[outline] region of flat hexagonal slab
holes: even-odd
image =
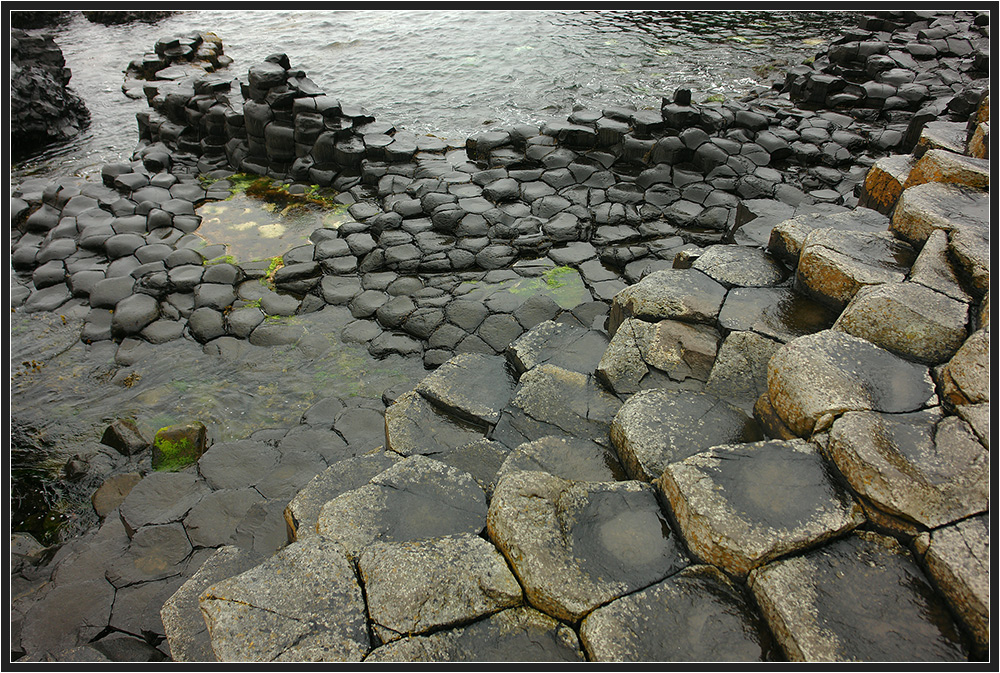
[[[471,353],[454,356],[421,381],[416,390],[426,398],[450,414],[467,421],[492,427],[499,419],[500,413],[509,401],[516,384],[514,372],[509,368],[505,357]]]
[[[807,553],[769,564],[752,572],[747,581],[776,637],[790,661],[961,661],[967,657],[947,608],[928,583],[909,553],[892,538],[869,532],[857,532]]]
[[[587,374],[592,373],[600,360],[608,344],[607,335],[600,331],[548,320],[538,324],[511,344],[506,351],[507,358],[515,368],[519,375],[540,364],[551,364],[566,369]]]
[[[708,393],[659,389],[653,389],[638,393],[630,398],[616,414],[611,427],[611,439],[626,470],[633,479],[652,481],[658,478],[669,463],[681,460],[715,445],[755,441],[763,438],[757,423],[738,408]]]
[[[519,446],[508,455],[496,475],[498,482],[507,474],[520,470],[545,472],[568,480],[579,481],[622,481],[628,478],[614,451],[607,447],[585,439],[561,436],[546,436]]]
[[[358,560],[358,566],[364,586],[372,626],[383,642],[389,642],[405,635],[415,635],[453,624],[467,623],[484,616],[518,605],[522,602],[522,591],[503,558],[493,545],[473,533],[402,543],[376,543],[367,548]]]
[[[535,367],[523,375],[514,394],[493,431],[492,439],[514,448],[525,442],[549,435],[566,435],[585,438],[607,446],[611,421],[621,405],[621,401],[606,391],[590,376],[544,363]]]
[[[365,661],[372,662],[547,661],[583,662],[584,658],[577,636],[572,629],[547,615],[527,607],[519,607],[503,611],[465,627],[441,631],[428,636],[415,636],[392,642],[373,651]]]
[[[832,327],[837,316],[833,310],[786,287],[772,288],[735,288],[729,291],[719,314],[719,325],[726,330],[739,331],[753,331],[783,342]]]
[[[915,548],[922,557],[925,565],[955,612],[973,635],[978,649],[985,653],[989,647],[990,565],[990,547],[988,519],[985,515],[966,519],[952,526],[947,526],[921,535],[915,539]]]
[[[256,567],[211,586],[198,598],[210,635],[213,650],[219,661],[360,661],[369,650],[369,641],[364,601],[353,567],[341,547],[327,540],[313,538],[308,541],[293,543]]]
[[[755,608],[720,570],[708,565],[689,567],[655,585],[616,600],[595,610],[584,619],[580,628],[581,641],[591,661],[760,661],[769,659],[773,643],[767,628]]]
[[[498,485],[489,508],[488,527],[490,537],[507,558],[519,579],[531,604],[549,614],[568,621],[576,621],[601,604],[661,580],[687,565],[687,559],[676,536],[667,524],[651,486],[638,482],[572,482],[541,472],[519,471],[506,476]]]
[[[967,423],[956,416],[945,417],[939,407],[934,409],[906,414],[880,414],[872,412],[849,412],[840,417],[831,428],[828,454],[854,490],[882,512],[928,528],[934,528],[986,510],[989,506],[990,478],[989,452],[978,440]]]
[[[768,368],[768,393],[772,406],[783,421],[796,434],[803,437],[829,426],[835,416],[847,411],[869,410],[896,413],[915,411],[923,407],[935,392],[928,368],[905,360],[862,339],[832,330],[825,330],[787,343],[771,358]]]
[[[667,466],[657,484],[669,503],[689,549],[702,559],[738,577],[779,556],[809,548],[854,528],[864,522],[861,507],[839,487],[815,445],[800,440],[772,440],[753,443],[718,446]]]
[[[464,533],[479,534],[485,526],[487,509],[484,492],[468,473],[427,457],[416,455],[403,460],[376,476],[366,485],[338,496],[324,505],[318,518],[317,529],[319,535],[337,542],[353,560],[368,546],[376,541],[397,542],[425,539]]]

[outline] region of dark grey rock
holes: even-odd
[[[420,455],[433,455],[445,452],[481,438],[485,435],[485,429],[454,417],[435,407],[424,397],[414,390],[401,396],[385,411],[386,448],[403,456]]]
[[[463,354],[455,356],[421,381],[415,390],[450,414],[464,420],[482,425],[493,426],[499,419],[500,413],[510,399],[516,384],[513,374],[503,357],[477,354]]]
[[[506,457],[496,476],[498,481],[508,474],[518,471],[542,471],[567,480],[576,481],[625,481],[627,476],[612,449],[585,439],[561,436],[546,436],[519,446]]]
[[[734,288],[728,292],[718,318],[720,328],[736,331],[752,331],[779,341],[785,342],[832,327],[836,318],[834,310],[787,288]]]

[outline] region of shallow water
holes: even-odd
[[[736,97],[769,82],[768,64],[793,65],[814,54],[818,46],[855,21],[849,12],[417,10],[267,11],[202,10],[182,12],[156,23],[108,26],[92,23],[79,14],[52,31],[73,73],[70,85],[86,102],[93,116],[92,126],[77,140],[16,166],[14,175],[95,175],[103,164],[129,158],[137,139],[135,113],[145,108],[145,102],[127,99],[120,89],[128,62],[152,50],[157,39],[199,31],[216,32],[234,63],[230,69],[236,77],[272,53],[283,52],[324,90],[348,103],[363,105],[379,119],[413,131],[461,140],[481,130],[513,123],[532,123],[554,117],[563,120],[577,106],[598,108],[624,104],[654,108],[678,87],[689,87],[699,102],[711,96]]]

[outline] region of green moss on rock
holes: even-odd
[[[207,430],[204,424],[199,422],[164,427],[157,431],[153,441],[152,456],[152,466],[154,470],[171,472],[178,471],[192,464],[196,463],[207,448]]]

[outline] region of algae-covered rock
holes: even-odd
[[[154,437],[152,451],[152,465],[154,470],[163,471],[177,471],[197,462],[207,448],[207,429],[203,423],[199,422],[169,426],[159,429]]]

